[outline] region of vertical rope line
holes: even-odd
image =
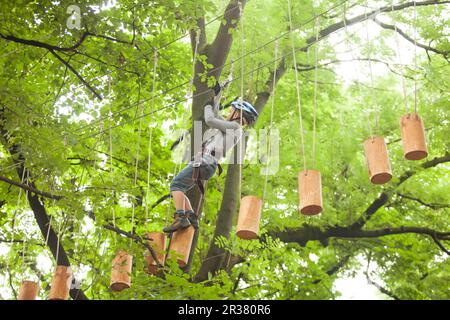
[[[317,81],[318,61],[318,57],[319,45],[318,40],[320,24],[320,19],[318,16],[316,19],[316,33],[315,54],[315,58],[314,79],[314,96],[313,117],[313,125],[312,158],[312,167],[314,170],[315,159],[315,155],[316,133],[316,121],[317,99]]]
[[[61,221],[59,221],[58,225],[57,242],[56,259],[56,266],[58,266],[59,258],[59,251],[60,241],[61,225]]]
[[[346,36],[345,41],[346,45],[350,50],[349,49],[350,55],[352,60],[356,60],[355,59],[352,46],[350,43],[350,35],[348,32],[348,27],[346,17],[346,3],[344,3],[343,12],[344,16],[343,18],[344,28],[344,32]],[[355,82],[358,93],[358,101],[361,102],[362,90],[360,82],[357,79]],[[369,120],[368,113],[366,113],[369,132],[369,136],[372,136],[372,131]],[[353,68],[353,63],[351,66],[354,72],[355,70],[356,72],[356,68]]]
[[[76,242],[75,240],[74,255],[74,256],[78,254],[79,246],[79,240],[78,238]],[[83,238],[78,235],[82,234],[82,220],[80,220],[78,226],[78,230],[77,235],[79,238]],[[82,267],[78,266],[75,268],[72,269],[76,269],[76,272],[74,271],[75,276],[81,268]],[[75,230],[75,227],[74,228]]]
[[[12,248],[14,243],[15,227],[15,223],[17,211],[19,207],[21,202],[22,192],[22,188],[19,188],[19,193],[17,201],[16,210],[15,208],[12,222],[11,241],[11,248]],[[24,168],[21,179],[21,183],[23,184],[24,183],[25,173],[26,169]],[[9,259],[10,258],[6,259],[6,269],[9,270]],[[6,276],[5,277],[5,282],[7,283],[8,279],[7,281]]]
[[[277,67],[278,53],[279,45],[278,40],[275,41],[274,58],[274,66],[272,86],[271,99],[271,112],[269,128],[269,133],[268,152],[266,160],[266,165],[265,178],[263,196],[262,201],[263,199],[263,204],[266,197],[268,178],[268,171],[271,152],[271,144],[270,139],[272,130],[273,122],[274,108],[275,96],[275,92],[277,72]]]
[[[414,1],[414,70],[415,68],[414,77],[414,111],[416,115],[417,113],[417,22],[416,5],[416,1]]]
[[[243,57],[241,61],[241,77],[240,100],[243,101],[244,97],[244,60],[245,62],[244,54],[245,50],[244,45],[245,36],[244,29],[243,8],[240,0],[238,4],[239,6],[240,16],[241,38],[241,56]],[[244,156],[243,158],[244,146],[245,140],[243,134],[243,111],[241,108],[240,113],[240,139],[239,137],[240,143],[240,147],[241,151],[239,153],[239,160],[238,158],[239,164],[239,199],[243,198],[242,197],[242,176],[243,162]]]
[[[222,98],[225,97],[227,97],[231,86],[230,84],[233,80],[232,73],[233,75],[234,65],[234,61],[232,60],[231,59],[229,73],[226,82],[226,87]]]
[[[145,227],[148,232],[148,223],[149,217],[148,210],[150,190],[150,181],[151,161],[152,133],[153,129],[152,122],[152,118],[150,118],[149,129],[148,155],[147,172],[147,189],[145,205]],[[151,109],[151,113],[153,113],[155,100],[155,91],[156,73],[158,54],[158,52],[155,48],[154,57],[153,75],[152,86],[152,94]]]
[[[292,51],[294,66],[296,85],[297,98],[298,106],[298,110],[300,130],[301,144],[301,149],[303,157],[303,161],[304,171],[306,171],[306,158],[304,141],[303,126],[301,108],[301,104],[300,89],[299,85],[297,65],[295,47],[295,43],[294,32],[292,24],[291,7],[291,2],[292,1],[288,0],[288,12],[290,29],[292,46]]]
[[[249,95],[250,99],[253,99],[253,83],[254,65],[254,55],[250,55],[250,64],[249,62],[251,73],[250,71],[249,89],[248,87]],[[252,34],[252,36],[250,44],[250,51],[252,51],[254,46],[254,43],[256,32]],[[256,27],[255,25],[254,27]]]
[[[52,218],[54,216],[50,214],[50,217],[47,229],[47,231],[45,245],[46,246],[48,246],[49,235],[51,226]],[[55,201],[54,199],[53,202],[53,206],[55,202]]]
[[[134,190],[136,190],[137,183],[138,169],[140,150],[140,145],[142,126],[143,119],[142,115],[143,111],[143,107],[144,106],[140,105],[140,118],[138,132],[137,148],[136,155],[135,167],[134,178]],[[132,206],[131,228],[131,234],[134,235],[134,228],[135,208],[135,197],[133,197]],[[130,248],[132,251],[133,243],[133,239],[130,238]]]
[[[354,57],[352,47],[350,44],[350,39],[348,31],[347,21],[346,19],[347,7],[347,3],[344,3],[343,12],[344,31],[346,39],[345,40],[346,45],[346,49],[349,48],[350,50],[350,55],[352,60],[354,60]],[[359,94],[358,96],[359,100],[361,97],[361,87],[359,81],[356,81],[356,86]],[[353,212],[351,209],[349,217],[349,222],[350,224],[353,220]],[[353,71],[357,68],[353,68],[353,64],[351,64],[351,66],[353,70]],[[342,113],[339,114],[342,115]],[[370,129],[370,124],[369,127]]]
[[[26,238],[25,233],[24,231],[23,241],[22,258],[21,272],[22,274],[22,281],[24,280],[25,266],[25,258],[26,242]]]
[[[22,260],[22,280],[24,280],[24,275],[26,262],[25,261],[26,244],[27,240],[27,236],[24,230],[23,237],[23,243]],[[25,193],[25,197],[27,200],[28,196],[28,190],[26,190]],[[29,173],[27,170],[27,182],[29,179]],[[22,184],[24,181],[23,179]]]
[[[369,33],[368,23],[367,10],[367,5],[368,7],[367,0],[365,2],[364,16],[365,15],[366,36],[366,40],[368,47],[368,62],[370,78],[371,83],[372,99],[374,104],[376,104],[375,99],[375,95],[373,92],[374,83],[373,78],[373,74],[371,58],[372,44],[370,40]],[[367,115],[370,134],[370,137],[373,137],[372,126],[371,128],[371,123],[370,110]],[[377,130],[378,126],[378,122],[375,116],[376,124],[375,122],[375,127]]]
[[[401,56],[399,36],[397,28],[395,19],[393,19],[394,29],[395,33],[396,51],[397,57],[397,61],[401,68],[400,71],[400,75],[402,87],[403,97],[405,106],[405,110],[407,114],[408,112],[408,102],[406,86],[405,81],[404,73],[402,65],[402,60]],[[392,1],[391,3],[392,11],[394,11],[394,2]]]
[[[114,185],[113,166],[113,156],[112,135],[112,118],[113,120],[110,100],[108,105],[109,125],[109,138],[110,168],[110,175],[112,184]],[[115,202],[116,192],[113,188],[113,207],[111,208],[112,214],[113,224],[114,228],[116,227],[115,218],[116,207]],[[108,95],[110,99],[111,97],[111,78],[109,75],[108,80]],[[116,233],[114,232],[113,231],[114,246],[116,247],[117,243]],[[81,230],[81,226],[80,224],[80,228]]]
[[[24,259],[25,241],[25,232],[24,230],[23,237],[23,243],[22,262],[22,278],[23,276],[23,271]],[[23,189],[19,188],[19,194],[17,204],[17,209],[20,205],[22,196],[22,190]],[[24,168],[21,179],[21,183],[24,184],[25,178],[25,172],[27,172],[27,178],[28,176],[28,172]],[[13,236],[12,240],[14,241],[14,232],[15,228],[13,228]],[[16,213],[14,216],[14,225],[15,223],[16,217]],[[26,191],[26,195],[28,195],[28,191]]]
[[[243,58],[245,52],[244,47],[244,42],[245,38],[244,31],[243,11],[243,9],[242,4],[239,0],[238,4],[240,13],[240,17],[241,37],[241,54],[242,58],[241,63],[241,74],[240,93],[241,99],[245,98],[244,97],[244,63],[245,59],[244,56]]]

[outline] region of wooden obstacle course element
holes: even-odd
[[[261,216],[262,204],[262,200],[256,196],[249,195],[251,196],[246,196],[241,199],[240,206],[237,228],[236,234],[239,238],[247,240],[256,239],[258,236],[260,220]]]
[[[315,215],[321,213],[323,209],[322,197],[322,193],[321,178],[320,171],[311,169],[299,172],[298,177],[299,205],[299,209],[302,214],[307,215]]]
[[[69,296],[69,293],[72,281],[73,274],[71,268],[68,266],[57,265],[53,277],[50,291],[48,300],[68,300]]]
[[[400,118],[400,128],[403,146],[404,154],[405,159],[410,160],[420,160],[428,156],[428,152],[426,143],[424,126],[421,117],[417,114],[406,114]]]
[[[187,265],[189,257],[195,230],[194,226],[190,226],[184,229],[178,230],[172,234],[172,238],[170,242],[168,258],[170,259],[172,256],[172,254],[176,256],[178,263],[180,267],[184,267]]]
[[[119,292],[125,289],[130,288],[131,284],[131,277],[133,256],[129,254],[124,250],[119,250],[114,258],[112,263],[110,288],[113,291]]]
[[[159,232],[150,232],[146,234],[148,244],[152,247],[156,254],[159,262],[163,267],[165,260],[165,254],[167,238],[165,233]],[[147,269],[146,271],[150,274],[156,275],[159,270],[156,262],[153,258],[148,250],[148,254],[145,258],[147,265]]]
[[[21,285],[19,293],[17,300],[36,300],[37,297],[39,292],[39,285],[37,282],[28,280],[24,280]]]
[[[372,137],[364,141],[364,147],[366,162],[368,169],[370,180],[373,184],[382,184],[386,183],[391,180],[392,176],[392,172],[388,154],[387,147],[385,141],[383,137]]]

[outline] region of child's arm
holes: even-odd
[[[207,104],[204,108],[204,115],[206,124],[210,127],[215,128],[216,128],[225,133],[227,129],[231,129],[235,130],[240,128],[240,125],[236,122],[229,121],[222,119],[218,116],[216,116],[214,112],[213,107],[211,104]]]

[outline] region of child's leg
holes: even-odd
[[[192,174],[193,170],[192,165],[188,164],[172,181],[170,187],[171,194],[173,199],[174,203],[176,209],[174,217],[175,219],[171,225],[164,228],[163,231],[169,233],[177,231],[177,230],[186,228],[191,225],[188,215],[189,215],[188,211],[191,210],[191,205],[188,199],[185,194],[186,191],[190,189],[194,185],[194,181],[192,179]]]
[[[172,195],[175,207],[177,211],[180,210],[188,211],[193,209],[192,208],[192,207],[189,200],[185,194],[181,191],[172,191]]]

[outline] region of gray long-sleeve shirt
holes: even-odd
[[[218,162],[219,161],[226,156],[227,152],[231,149],[238,143],[242,148],[238,148],[243,151],[243,138],[243,130],[239,123],[232,121],[228,121],[226,120],[218,114],[218,104],[214,107],[208,103],[204,108],[204,114],[205,122],[210,128],[206,130],[202,140],[205,148],[206,152],[214,151],[214,156]],[[239,156],[238,159],[243,159],[243,152],[242,152],[238,152]]]

